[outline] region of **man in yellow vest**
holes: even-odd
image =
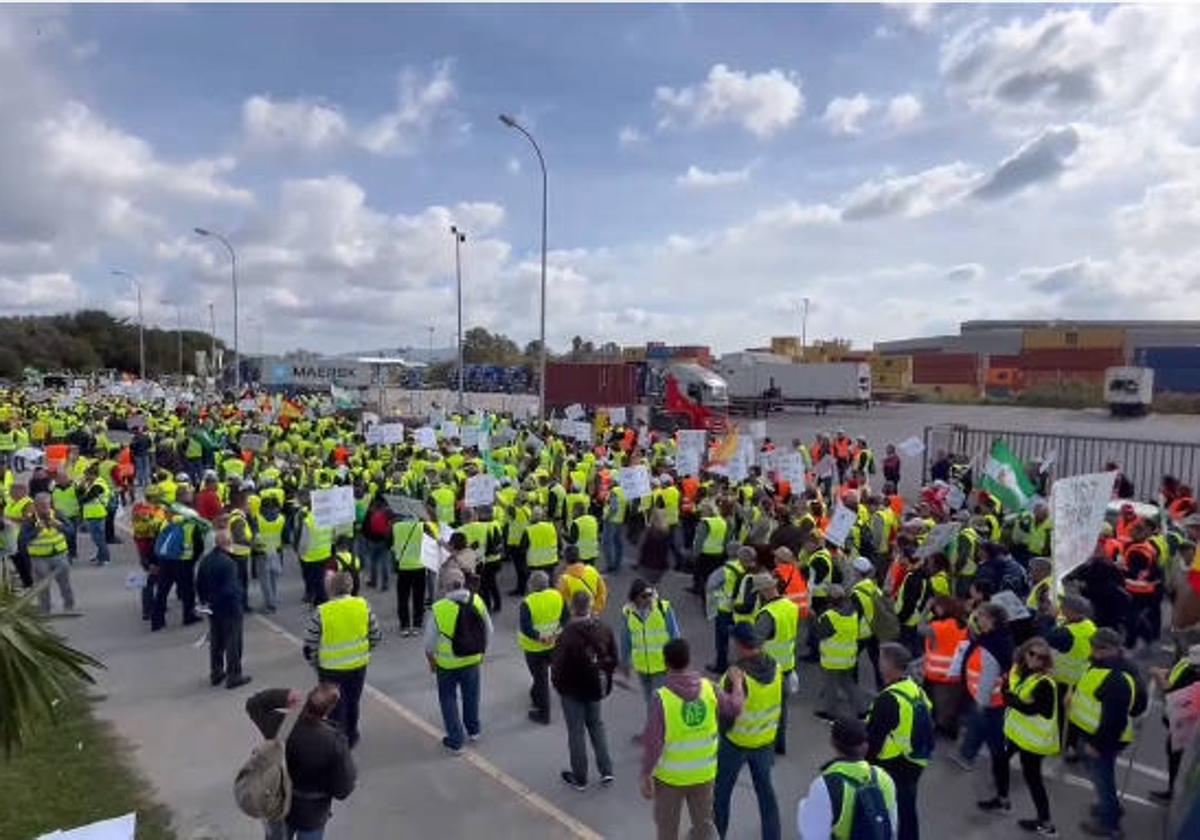
[[[616,471],[613,471],[613,478],[608,500],[605,507],[602,537],[602,544],[606,572],[614,573],[620,570],[624,554],[624,532],[629,506],[624,489],[617,483]]]
[[[878,788],[887,812],[887,824],[874,826],[867,830],[876,836],[893,837],[898,823],[897,797],[894,782],[885,770],[871,765],[865,759],[868,746],[866,726],[854,718],[845,717],[835,720],[831,729],[831,740],[835,755],[833,760],[823,765],[821,773],[813,781],[797,809],[798,840],[845,840],[855,835],[855,829],[864,830],[864,826],[856,826],[856,799],[866,787]]]
[[[586,506],[581,503],[576,505],[572,511],[572,519],[566,536],[567,542],[576,548],[579,560],[595,567],[599,554],[599,525],[595,517],[587,512]]]
[[[1059,622],[1044,635],[1054,658],[1054,678],[1060,685],[1058,696],[1060,704],[1059,715],[1060,725],[1066,728],[1067,717],[1065,703],[1067,695],[1079,681],[1089,664],[1092,650],[1091,643],[1098,627],[1092,619],[1092,607],[1090,601],[1079,595],[1069,594],[1063,597],[1060,607],[1061,616]],[[1070,764],[1079,760],[1076,750],[1076,732],[1067,728],[1066,753],[1063,758]]]
[[[353,581],[348,573],[338,572],[329,582],[329,599],[309,615],[304,644],[304,657],[316,666],[320,682],[338,684],[340,691],[340,699],[330,718],[345,734],[352,749],[359,740],[358,724],[360,699],[372,650],[378,645],[382,637],[378,622],[366,599],[351,595]]]
[[[637,674],[644,699],[649,709],[655,692],[664,684],[667,670],[662,651],[668,642],[681,636],[676,614],[669,601],[660,597],[655,589],[643,579],[637,578],[631,584],[628,601],[622,608],[623,621],[619,637],[621,670],[628,677],[632,671]]]
[[[397,585],[397,608],[400,636],[410,637],[418,635],[423,624],[427,581],[435,576],[424,565],[422,557],[422,546],[425,535],[437,540],[437,527],[431,516],[428,522],[412,519],[399,519],[392,524],[391,548],[395,566]]]
[[[693,579],[693,594],[704,595],[703,587],[708,578],[724,561],[727,543],[730,536],[728,521],[723,517],[718,515],[715,507],[711,502],[705,501],[699,507],[699,522],[696,528],[693,552],[696,558]]]
[[[1092,638],[1091,666],[1083,673],[1071,697],[1068,712],[1070,726],[1079,733],[1088,762],[1097,799],[1091,818],[1080,824],[1080,828],[1086,835],[1100,837],[1119,837],[1121,816],[1116,777],[1116,761],[1120,752],[1134,740],[1133,719],[1144,712],[1148,701],[1146,690],[1137,676],[1135,667],[1123,658],[1120,634],[1110,628],[1100,628]]]
[[[24,588],[30,588],[33,584],[32,567],[27,553],[20,548],[19,539],[25,523],[33,514],[33,501],[29,498],[27,485],[23,483],[14,483],[11,488],[8,501],[3,505],[5,545]]]
[[[569,611],[561,593],[549,586],[549,576],[539,569],[530,574],[528,584],[530,592],[522,601],[519,608],[518,645],[523,652],[532,681],[530,692],[531,706],[527,716],[533,722],[545,725],[550,724],[549,669],[558,637],[569,618]]]
[[[564,597],[565,602],[569,605],[574,594],[579,591],[586,591],[592,600],[595,616],[602,614],[607,602],[607,586],[603,577],[592,565],[580,561],[575,546],[569,545],[563,551],[564,568],[559,576],[557,588]]]
[[[779,807],[771,777],[777,735],[785,702],[782,668],[773,656],[763,651],[758,632],[752,625],[738,624],[732,633],[738,657],[722,681],[718,691],[721,719],[729,723],[720,741],[714,805],[715,823],[719,835],[724,837],[728,831],[732,794],[743,764],[748,764],[758,804],[762,838],[781,838]]]
[[[301,495],[301,526],[298,550],[305,590],[304,601],[315,607],[326,601],[324,578],[325,567],[332,557],[333,551],[333,528],[328,526],[318,526],[313,513],[309,507],[310,497],[306,490]]]
[[[264,494],[258,512],[255,517],[253,556],[264,604],[264,612],[275,613],[278,605],[278,579],[282,571],[282,535],[286,522],[276,498]]]
[[[68,545],[68,561],[73,563],[77,555],[77,534],[79,526],[81,509],[76,493],[76,488],[67,474],[64,467],[55,473],[55,484],[51,491],[53,506],[57,517],[63,528]]]
[[[453,754],[460,753],[467,739],[474,741],[480,737],[481,725],[479,716],[480,666],[485,653],[455,654],[454,641],[461,611],[473,609],[479,614],[484,630],[484,648],[490,639],[493,629],[490,617],[482,599],[467,589],[463,572],[456,567],[448,567],[441,576],[442,597],[432,605],[432,618],[424,627],[424,649],[430,669],[437,677],[439,703],[446,732],[441,744]],[[461,712],[459,703],[461,693]]]
[[[778,664],[784,685],[784,698],[774,746],[777,756],[786,754],[787,697],[798,692],[799,684],[795,669],[796,659],[796,644],[800,618],[798,606],[779,592],[778,579],[771,572],[762,572],[754,576],[753,583],[759,602],[753,624],[758,639],[762,640],[763,651]]]
[[[686,803],[691,821],[690,838],[709,840],[716,834],[713,819],[713,797],[717,768],[719,711],[717,693],[712,683],[690,668],[690,649],[686,640],[679,637],[664,645],[663,655],[668,671],[664,685],[654,694],[642,740],[643,748],[640,789],[644,798],[652,801],[658,840],[678,838],[682,807]]]
[[[232,540],[230,548],[230,553],[236,565],[243,596],[243,612],[250,612],[248,600],[249,575],[252,558],[254,535],[248,516],[248,494],[242,490],[237,490],[231,496],[228,517],[229,528]]]
[[[559,544],[557,531],[553,523],[547,520],[545,512],[539,508],[533,511],[530,523],[522,536],[520,547],[525,553],[528,570],[541,569],[546,572],[553,583],[554,571],[559,559]],[[518,590],[523,594],[526,581],[518,580]]]
[[[895,783],[898,815],[897,840],[919,840],[917,792],[920,777],[929,760],[934,745],[932,704],[922,688],[906,674],[912,658],[906,647],[890,641],[880,646],[880,668],[883,687],[872,703],[866,725],[868,741],[867,760],[886,771]]]
[[[70,580],[67,541],[63,530],[53,510],[50,494],[40,493],[33,498],[33,515],[24,520],[19,537],[19,547],[30,557],[35,583],[50,577],[54,578],[58,586],[64,611],[71,612],[74,608],[74,597]],[[48,586],[39,592],[39,608],[44,615],[51,612],[51,596]]]
[[[862,702],[856,679],[858,617],[843,587],[834,583],[828,590],[828,608],[819,617],[814,629],[818,645],[822,678],[819,708],[815,715],[829,722],[840,714],[858,714],[861,710]]]
[[[110,494],[110,490],[104,479],[99,476],[99,467],[94,463],[86,469],[79,499],[82,506],[82,514],[85,526],[96,548],[96,555],[91,562],[95,565],[105,566],[111,561],[105,531]]]

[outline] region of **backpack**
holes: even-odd
[[[882,591],[872,592],[873,614],[872,621],[870,622],[872,633],[880,643],[892,642],[898,640],[900,633],[900,623],[892,601]]]
[[[250,817],[270,821],[279,821],[285,818],[290,810],[292,787],[286,760],[286,744],[302,708],[297,706],[286,713],[274,738],[268,739],[254,748],[249,758],[237,773],[234,784],[234,797],[240,809]]]
[[[919,760],[928,760],[932,755],[934,747],[934,728],[930,708],[925,702],[919,702],[893,691],[897,703],[907,703],[912,711],[912,722],[910,742],[911,753],[913,758]]]
[[[860,785],[845,776],[840,776],[845,788],[854,788],[853,814],[849,836],[849,840],[891,840],[895,837],[887,803],[882,789],[877,782],[879,769],[872,766],[870,782]]]
[[[162,560],[181,560],[185,550],[185,534],[183,524],[179,522],[170,522],[163,526],[155,540],[153,552],[156,558]]]
[[[485,621],[474,603],[474,595],[465,605],[460,603],[451,639],[452,650],[455,657],[464,657],[480,655],[485,652],[487,644],[487,633]]]

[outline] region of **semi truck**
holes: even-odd
[[[816,363],[795,363],[784,357],[771,354],[747,352],[724,355],[716,366],[716,371],[727,383],[731,406],[753,409],[778,410],[788,406],[813,406],[817,413],[824,413],[829,405],[844,404],[868,408],[871,400],[871,374],[869,364],[860,362]]]
[[[695,363],[677,363],[668,366],[664,375],[662,395],[652,403],[650,425],[653,429],[672,433],[680,429],[702,429],[718,434],[725,433],[730,406],[727,385],[724,379],[707,368]]]
[[[1105,369],[1104,388],[1104,398],[1113,416],[1140,416],[1145,414],[1153,401],[1154,370],[1146,367],[1136,367],[1118,366]]]

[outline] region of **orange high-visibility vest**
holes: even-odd
[[[781,592],[786,598],[796,604],[799,610],[801,620],[808,618],[810,614],[810,605],[808,585],[803,576],[793,562],[776,563],[775,572],[780,584]]]
[[[982,670],[982,654],[985,650],[981,647],[977,647],[972,653],[966,664],[966,680],[968,689],[974,700],[977,696]],[[996,680],[986,705],[991,708],[999,708],[1003,706],[1002,684],[1003,678]]]
[[[925,637],[924,675],[927,682],[950,683],[957,681],[949,673],[956,652],[960,644],[968,639],[968,630],[951,617],[929,623],[934,635]]]

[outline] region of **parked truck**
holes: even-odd
[[[871,399],[871,374],[869,364],[860,362],[820,363],[795,363],[785,358],[769,354],[749,352],[726,354],[716,366],[716,371],[727,383],[731,407],[740,408],[778,410],[786,406],[812,406],[822,414],[830,404],[847,404],[867,408]]]
[[[1104,390],[1104,398],[1113,416],[1142,416],[1148,411],[1153,399],[1154,372],[1152,368],[1119,366],[1105,369]]]
[[[662,393],[653,397],[650,424],[654,430],[672,432],[681,429],[703,429],[720,435],[726,431],[729,406],[727,385],[724,379],[706,367],[692,363],[670,364],[665,371]]]

